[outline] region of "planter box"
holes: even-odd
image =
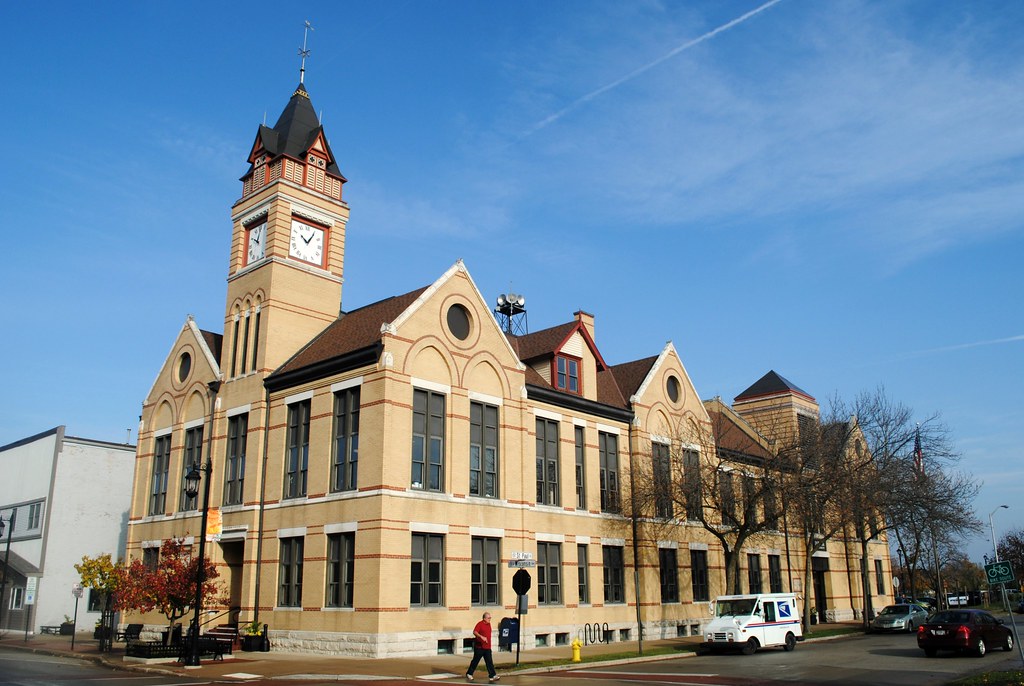
[[[60,625],[59,634],[62,635],[73,635],[75,628],[75,624],[71,622],[65,622]]]
[[[259,635],[244,635],[240,637],[241,643],[241,650],[249,652],[259,652],[262,648],[263,636]]]

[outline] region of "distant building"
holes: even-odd
[[[82,557],[110,553],[115,559],[124,556],[135,446],[65,436],[65,426],[61,426],[4,446],[0,446],[0,516],[5,526],[0,548],[0,571],[8,559],[4,597],[0,599],[0,630],[39,632],[40,626],[55,626],[76,612],[72,586],[81,580],[73,567]],[[100,615],[99,599],[86,590],[78,606],[78,630],[91,632]],[[11,551],[7,555],[9,534]]]
[[[637,639],[637,599],[647,638],[695,634],[708,616],[706,601],[723,592],[722,552],[703,528],[681,523],[655,540],[636,540],[621,509],[634,463],[676,446],[670,428],[686,417],[708,426],[712,421],[671,342],[640,360],[611,365],[600,353],[594,316],[579,310],[566,322],[531,333],[511,325],[524,304],[504,310],[502,327],[460,260],[431,283],[355,309],[341,307],[349,207],[342,197],[343,177],[304,87],[300,83],[274,127],[259,126],[234,207],[224,319],[211,333],[187,318],[143,404],[128,537],[128,556],[155,560],[162,540],[199,536],[201,504],[183,492],[183,477],[194,463],[212,460],[210,554],[230,600],[203,617],[208,625],[253,621],[269,623],[274,649],[388,656],[465,651],[470,630],[485,608],[498,618],[516,614],[511,565],[533,565],[526,646],[568,644],[585,623],[607,626],[609,640]],[[770,545],[745,551],[744,568],[757,557],[789,583],[789,567],[803,561],[778,557],[785,537],[780,531]],[[835,617],[853,616],[854,597],[838,582],[824,587]],[[380,279],[402,282],[380,254]],[[848,568],[839,558],[827,568],[841,577]],[[142,618],[158,626],[161,616]]]

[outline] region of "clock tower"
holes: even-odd
[[[249,155],[250,167],[242,178],[242,196],[232,207],[233,228],[223,342],[222,368],[226,381],[252,375],[263,376],[278,367],[340,315],[345,239],[349,210],[342,196],[343,178],[308,95],[301,81],[274,127],[260,126]]]

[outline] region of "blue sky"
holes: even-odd
[[[233,203],[258,124],[275,122],[297,82],[303,21],[312,21],[306,83],[348,182],[349,222],[344,303],[347,310],[428,284],[461,257],[486,298],[510,289],[525,294],[531,331],[562,323],[580,308],[595,314],[601,353],[613,364],[653,355],[672,339],[702,397],[732,398],[772,368],[824,402],[880,387],[923,417],[940,411],[963,455],[962,467],[985,483],[976,505],[982,522],[998,504],[997,532],[1024,525],[1024,414],[1017,390],[1024,378],[1024,309],[1020,282],[1024,235],[1024,2],[842,2],[717,0],[705,2],[432,2],[202,3],[0,3],[4,148],[0,216],[8,242],[0,283],[9,295],[0,352],[4,365],[0,412],[0,446],[63,423],[72,435],[122,442],[136,428],[141,403],[188,313],[209,330],[221,330]],[[977,559],[990,548],[987,532],[968,548]]]

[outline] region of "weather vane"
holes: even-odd
[[[315,30],[307,19],[304,23],[304,34],[303,45],[298,53],[301,58],[300,73],[300,84],[303,84],[304,80],[305,62],[311,51],[307,47],[307,40],[308,32]]]

